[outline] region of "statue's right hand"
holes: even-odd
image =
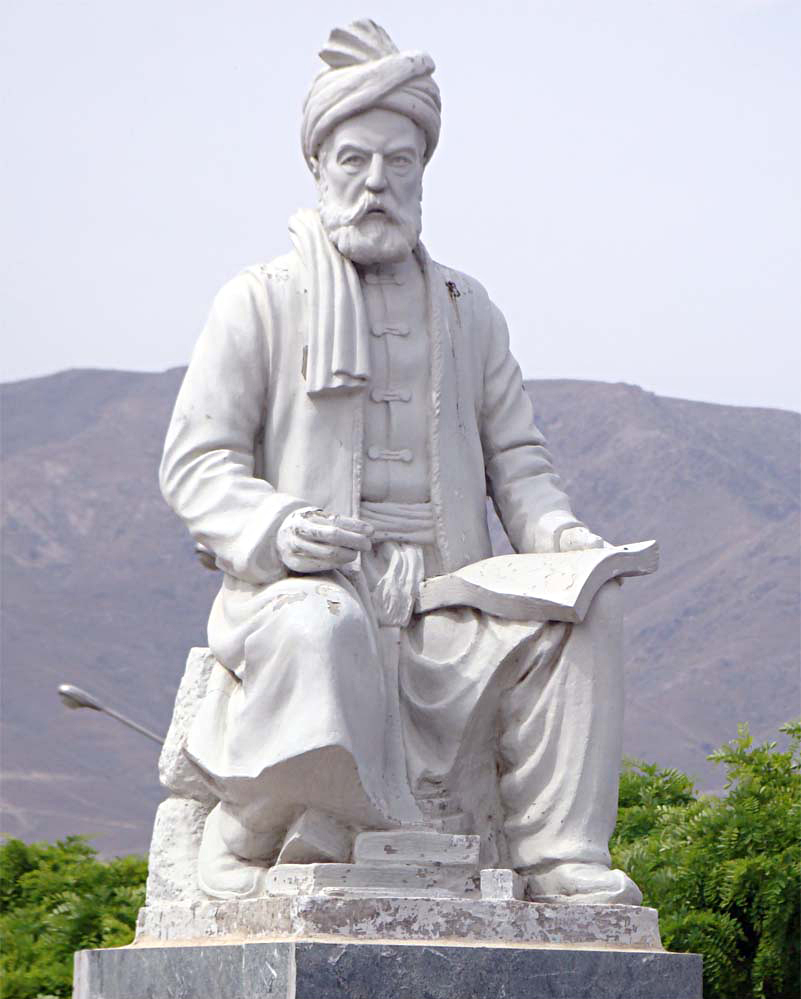
[[[302,573],[323,572],[338,568],[352,561],[358,553],[371,550],[373,527],[364,521],[335,514],[330,514],[318,509],[307,507],[292,512],[285,518],[278,531],[276,541],[279,554],[285,566],[292,571]]]

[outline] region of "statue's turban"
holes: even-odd
[[[370,20],[360,20],[343,29],[334,29],[320,55],[328,67],[317,75],[306,98],[303,109],[302,142],[304,156],[310,165],[324,139],[338,124],[355,115],[376,108],[394,111],[407,116],[421,128],[426,138],[425,163],[432,155],[439,139],[441,112],[439,88],[431,76],[436,66],[428,54],[417,51],[400,52],[385,31]]]

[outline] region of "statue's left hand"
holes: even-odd
[[[559,551],[564,552],[603,548],[607,545],[603,538],[593,533],[587,528],[583,526],[576,526],[564,529],[559,538]]]

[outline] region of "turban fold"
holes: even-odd
[[[314,80],[303,106],[302,139],[303,154],[309,166],[324,139],[338,124],[355,115],[376,108],[394,111],[407,116],[421,128],[426,138],[425,163],[431,158],[439,138],[441,105],[439,89],[432,77],[435,65],[429,54],[417,51],[400,52],[385,31],[370,20],[359,20],[344,29],[334,29],[320,55],[327,66]]]

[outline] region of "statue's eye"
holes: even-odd
[[[397,155],[392,158],[391,163],[394,168],[399,169],[406,169],[411,166],[412,162],[411,158],[406,155]]]
[[[365,158],[363,156],[356,154],[349,154],[340,161],[342,166],[354,169],[358,169],[364,166],[365,162]]]

